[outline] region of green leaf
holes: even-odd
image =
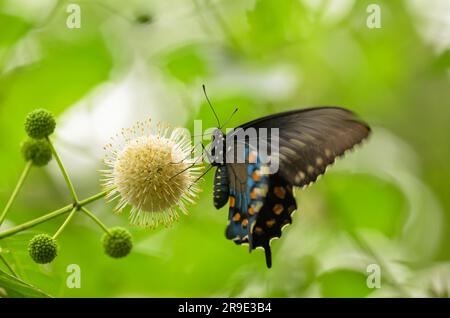
[[[0,152],[9,154],[0,158],[0,165],[12,168],[4,170],[0,183],[0,187],[8,183],[8,189],[13,185],[24,163],[19,152],[19,146],[25,135],[23,128],[23,123],[27,113],[36,108],[45,108],[57,115],[83,97],[91,89],[96,85],[107,79],[112,65],[112,59],[107,48],[99,34],[74,42],[66,42],[61,40],[47,41],[43,54],[43,58],[36,63],[15,69],[0,76],[0,110],[2,114],[0,118],[0,139],[8,138],[8,143],[0,143]]]
[[[372,289],[369,289],[366,284],[366,276],[362,273],[350,270],[342,270],[340,269],[325,273],[319,278],[322,295],[324,297],[330,298],[343,297],[347,298],[360,297],[365,297],[372,292]]]
[[[17,298],[48,298],[52,296],[50,296],[39,289],[19,279],[0,270],[0,297]]]
[[[248,39],[253,49],[257,48],[257,51],[274,49],[279,50],[280,46],[299,40],[306,31],[311,28],[304,8],[300,1],[292,0],[283,1],[259,0],[256,4],[253,10],[247,13],[247,17],[250,28]]]
[[[197,78],[206,76],[208,72],[207,65],[205,60],[201,52],[201,48],[194,45],[189,45],[177,49],[169,54],[165,59],[166,67],[169,73],[173,76],[182,81],[186,83],[191,83]]]
[[[347,230],[352,231],[356,228],[376,229],[388,236],[393,237],[398,234],[406,218],[407,210],[407,202],[402,192],[393,184],[373,176],[361,174],[345,174],[333,173],[327,175],[321,183],[319,187],[325,190],[330,213],[333,219]]]
[[[19,39],[31,28],[31,24],[23,20],[18,17],[10,15],[0,12],[0,30],[3,30],[0,33],[0,47],[4,46],[8,46],[15,43]]]
[[[75,43],[59,43],[59,47],[55,42],[47,49],[46,56],[37,63],[19,69],[0,77],[0,108],[21,109],[31,110],[37,107],[41,107],[56,111],[61,110],[75,102],[85,94],[95,85],[107,79],[112,63],[110,54],[101,39],[96,37]]]

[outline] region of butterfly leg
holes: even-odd
[[[195,184],[209,172],[213,167],[212,165],[208,165],[210,166],[198,177],[196,179],[189,187],[189,189]]]

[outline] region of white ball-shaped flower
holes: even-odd
[[[131,205],[130,223],[147,227],[155,227],[160,224],[169,225],[179,218],[179,212],[187,213],[186,205],[193,202],[199,190],[197,183],[201,168],[196,164],[197,160],[190,158],[191,148],[190,140],[181,129],[171,130],[168,126],[162,127],[159,123],[155,132],[152,131],[150,120],[144,123],[140,122],[128,129],[123,129],[121,133],[112,138],[112,142],[105,147],[107,154],[105,162],[110,168],[102,171],[104,176],[103,183],[104,188],[109,192],[107,197],[112,199],[120,198],[115,211],[121,212],[127,205]]]

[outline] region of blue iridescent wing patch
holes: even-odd
[[[229,223],[226,230],[226,237],[240,244],[249,242],[251,250],[252,232],[253,227],[256,222],[257,216],[263,204],[265,196],[267,192],[268,177],[263,172],[265,167],[261,163],[255,152],[249,152],[246,148],[246,154],[250,163],[245,163],[227,164],[227,167],[230,181],[229,216],[228,215]]]
[[[266,255],[266,262],[268,267],[271,267],[271,258],[270,243],[271,239],[281,237],[281,228],[286,225],[292,223],[291,214],[296,208],[296,204],[292,192],[292,187],[283,178],[276,174],[270,176],[265,174],[266,168],[257,157],[256,153],[249,152],[249,162],[257,162],[244,164],[231,164],[227,165],[230,181],[229,222],[226,231],[226,237],[238,244],[249,244],[250,251],[258,247],[264,248]]]

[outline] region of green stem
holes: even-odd
[[[32,165],[32,161],[28,161],[17,183],[15,188],[6,205],[0,216],[0,227],[1,225],[5,219],[9,210],[12,205],[22,186],[26,177],[28,174]]]
[[[73,204],[71,204],[59,209],[54,211],[30,221],[24,223],[13,228],[7,230],[0,233],[0,239],[7,237],[22,231],[26,230],[46,221],[52,219],[69,212],[73,209]]]
[[[99,218],[98,218],[91,212],[83,206],[81,209],[84,213],[97,223],[109,236],[110,234],[110,232],[108,228],[101,222]]]
[[[52,153],[55,158],[60,169],[62,174],[63,174],[64,178],[73,198],[74,202],[78,204],[78,198],[73,185],[65,168],[52,143],[48,137],[46,137],[47,140],[50,146]]]
[[[79,201],[79,204],[77,204],[81,207],[86,205],[92,202],[96,201],[101,198],[105,197],[108,193],[110,191],[103,191],[101,192],[96,194],[86,199]]]
[[[10,236],[33,227],[39,224],[67,213],[71,211],[75,205],[71,204],[64,207],[32,220],[2,232],[0,232],[0,239]],[[103,191],[79,202],[78,207],[81,207],[99,199],[107,195],[107,191]]]
[[[64,222],[53,236],[53,240],[54,238],[56,240],[60,234],[61,234],[64,229],[71,220],[77,211],[78,210],[75,206],[75,208],[73,208],[71,212]]]
[[[17,274],[11,266],[3,256],[3,254],[2,256],[0,252],[0,259],[5,265],[12,274],[14,277],[18,278],[18,275]]]

